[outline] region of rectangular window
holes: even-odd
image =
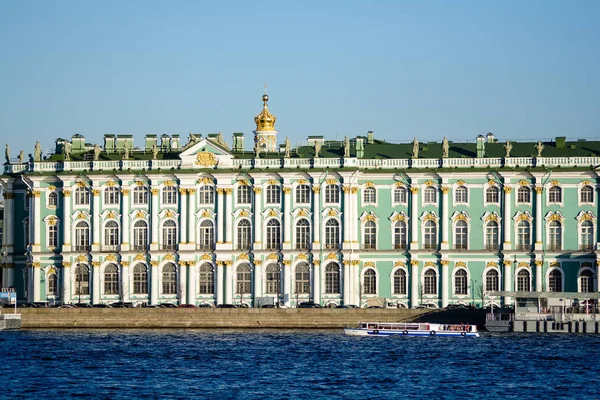
[[[337,185],[331,184],[326,186],[325,191],[325,202],[328,203],[339,203],[340,197],[339,192],[339,188]]]
[[[251,188],[252,187],[243,185],[244,186],[239,186],[237,192],[238,196],[237,200],[238,204],[250,204],[251,202]]]
[[[369,187],[364,189],[363,194],[363,202],[366,203],[376,203],[376,189],[371,187]]]
[[[48,228],[48,247],[53,247],[53,248],[58,246],[58,226],[56,225],[50,225]]]
[[[199,204],[213,204],[214,202],[214,188],[211,186],[203,186],[199,188],[198,193],[198,198]]]
[[[307,185],[298,185],[295,190],[296,194],[296,203],[299,203],[306,204],[310,203],[310,187]]]

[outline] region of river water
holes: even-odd
[[[271,399],[425,398],[430,399],[544,399],[563,398],[600,399],[600,383],[597,360],[600,353],[600,335],[504,334],[483,333],[481,338],[401,337],[347,337],[341,331],[293,330],[25,330],[0,333],[0,399],[29,398],[38,399],[98,398],[113,399],[148,398]]]

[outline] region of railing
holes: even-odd
[[[212,244],[197,244],[196,246],[196,250],[199,250],[210,251],[214,250],[214,245]]]
[[[72,247],[73,251],[80,252],[87,252],[91,251],[91,246],[89,245],[75,245]]]
[[[113,252],[117,252],[120,251],[120,245],[102,245],[101,250],[101,251],[105,252],[109,251]]]
[[[175,244],[164,244],[159,246],[159,250],[170,251],[177,251],[177,247],[179,247]]]
[[[149,246],[147,245],[133,245],[133,249],[134,251],[147,252],[149,250]]]

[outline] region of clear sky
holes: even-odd
[[[280,143],[287,135],[294,144],[313,134],[333,139],[375,131],[375,137],[393,141],[426,140],[473,140],[480,133],[494,132],[500,140],[547,139],[563,135],[569,138],[598,138],[600,131],[600,1],[287,1],[141,1],[0,0],[0,136],[10,145],[13,158],[20,148],[31,154],[36,139],[46,148],[54,148],[54,139],[80,133],[91,143],[101,143],[104,133],[135,134],[135,144],[142,147],[144,134],[223,133],[230,144],[232,132],[244,132],[250,150],[254,118],[262,108],[263,85],[267,83],[270,111],[277,116]]]

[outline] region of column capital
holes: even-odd
[[[536,266],[541,266],[543,265],[543,261],[541,260],[537,260],[537,259],[534,261]]]
[[[420,188],[416,187],[411,186],[410,189],[411,193],[414,195],[418,194],[419,190],[419,189]]]
[[[442,185],[441,190],[444,195],[447,195],[449,193],[450,189],[450,187],[448,186],[443,186]]]
[[[503,189],[506,195],[507,194],[511,194],[512,190],[512,187],[510,186],[504,185]]]
[[[538,195],[541,194],[542,194],[543,190],[543,186],[535,186],[535,190]]]

